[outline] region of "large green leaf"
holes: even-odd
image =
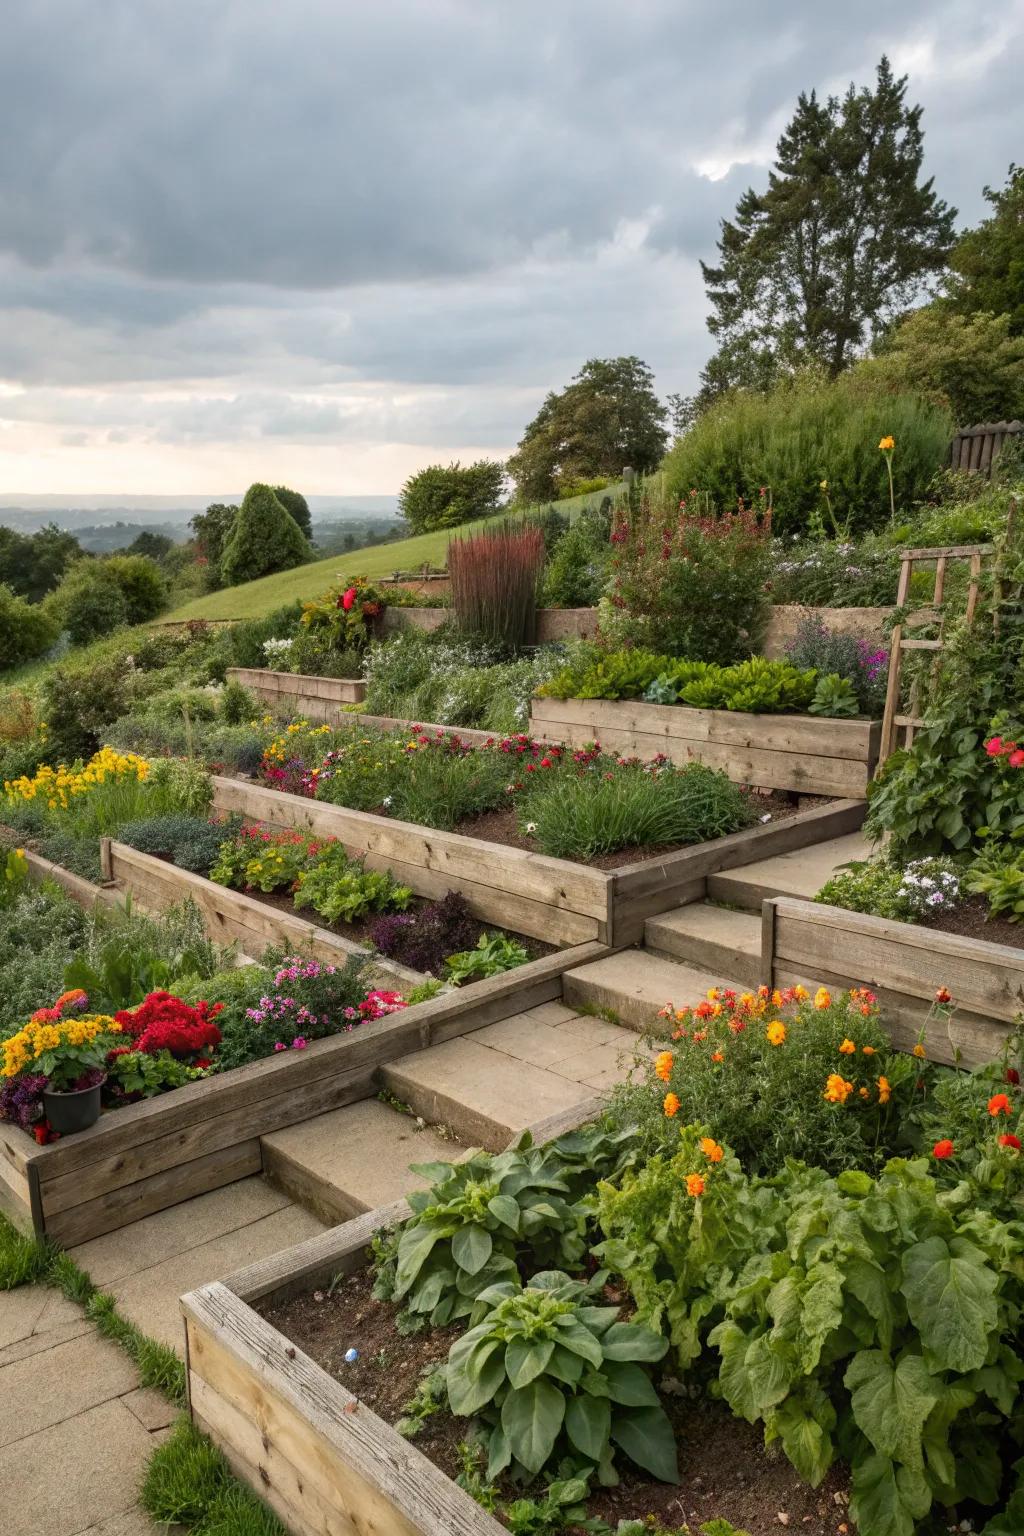
[[[524,1387],[544,1372],[555,1349],[555,1342],[550,1339],[530,1339],[518,1337],[510,1340],[505,1351],[504,1364],[509,1381],[514,1389]]]
[[[484,1227],[474,1224],[460,1228],[452,1237],[452,1254],[457,1265],[470,1275],[477,1275],[487,1263],[492,1253],[493,1243],[491,1235]]]
[[[639,1365],[625,1362],[606,1361],[598,1373],[607,1387],[607,1395],[615,1402],[626,1407],[657,1406],[659,1399],[656,1391],[649,1378]],[[583,1384],[586,1390],[587,1386],[586,1379]]]
[[[770,1335],[765,1334],[749,1339],[735,1323],[724,1323],[713,1334],[721,1352],[720,1381],[724,1395],[735,1413],[754,1423],[769,1408],[782,1401],[789,1390],[793,1377],[793,1367],[773,1345]]]
[[[792,1394],[773,1410],[769,1410],[767,1421],[770,1431],[780,1438],[785,1453],[801,1478],[812,1487],[818,1486],[831,1466],[834,1454],[831,1437],[826,1426],[805,1405],[797,1395]]]
[[[676,1440],[670,1422],[661,1407],[629,1409],[615,1414],[612,1419],[611,1438],[638,1466],[663,1482],[674,1484],[679,1482]]]
[[[399,1242],[395,1282],[395,1296],[400,1299],[409,1290],[423,1264],[444,1234],[440,1228],[424,1223],[417,1223],[405,1227]]]
[[[1024,1487],[1015,1492],[1004,1510],[986,1523],[979,1536],[1019,1536],[1024,1530]]]
[[[988,1353],[989,1339],[998,1324],[998,1309],[995,1297],[999,1276],[988,1266],[981,1250],[963,1238],[953,1238],[949,1244],[938,1235],[912,1246],[903,1257],[903,1290],[912,1322],[920,1332],[924,1348],[938,1368],[966,1372],[984,1365]]]
[[[892,1341],[895,1316],[892,1295],[883,1270],[875,1263],[854,1257],[845,1264],[846,1288],[860,1303],[866,1314],[869,1327],[883,1349],[888,1349]]]
[[[603,1334],[602,1343],[605,1360],[615,1361],[659,1361],[669,1348],[667,1339],[642,1325],[631,1323],[615,1323]]]
[[[453,1349],[450,1353],[446,1373],[448,1396],[452,1412],[459,1416],[469,1417],[481,1410],[493,1397],[505,1379],[504,1357],[500,1347],[500,1340],[484,1340],[457,1359]]]
[[[596,1464],[600,1459],[608,1442],[611,1419],[611,1408],[607,1399],[583,1394],[569,1399],[566,1409],[565,1426],[569,1439],[578,1450]]]
[[[567,1313],[556,1320],[559,1328],[558,1335],[558,1343],[581,1357],[596,1368],[601,1366],[603,1358],[602,1344],[592,1333],[577,1322]]]
[[[562,1393],[551,1383],[542,1379],[532,1382],[524,1388],[511,1390],[505,1398],[501,1412],[501,1425],[507,1436],[514,1457],[531,1473],[538,1473],[551,1454],[563,1422],[565,1413],[565,1400]]]
[[[518,1234],[520,1229],[520,1208],[518,1202],[509,1195],[499,1193],[491,1198],[488,1202],[488,1209],[495,1218],[509,1228],[513,1233]]]
[[[959,1381],[941,1385],[939,1399],[924,1425],[922,1443],[928,1476],[936,1496],[949,1505],[957,1501],[958,1461],[955,1447],[951,1440],[951,1427],[959,1415],[974,1403],[977,1393]],[[972,1491],[968,1483],[966,1491]]]
[[[926,1516],[931,1506],[932,1495],[922,1472],[905,1467],[898,1467],[887,1457],[877,1453],[860,1460],[853,1466],[850,1510],[863,1536],[915,1536],[919,1522]]]
[[[582,1358],[557,1344],[546,1368],[546,1374],[573,1386],[580,1381],[586,1366]]]
[[[841,1271],[833,1264],[819,1264],[812,1270],[802,1290],[800,1361],[803,1371],[809,1375],[818,1369],[823,1347],[831,1334],[841,1325],[843,1318],[843,1283]]]
[[[880,1350],[867,1350],[854,1355],[843,1380],[851,1392],[851,1406],[856,1423],[879,1453],[916,1469],[922,1468],[922,1431],[925,1421],[941,1396],[941,1382],[930,1374],[921,1356],[906,1356],[896,1365]]]

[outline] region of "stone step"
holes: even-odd
[[[778,855],[731,870],[709,875],[707,882],[707,894],[710,900],[729,904],[753,912],[759,912],[763,899],[775,895],[785,895],[811,900],[827,880],[844,864],[869,858],[872,847],[862,833],[856,832],[803,849]]]
[[[630,949],[613,954],[564,974],[563,993],[566,1003],[596,1010],[610,1010],[621,1023],[639,1030],[656,1024],[659,1010],[671,1002],[676,1008],[698,1002],[710,988],[724,984],[742,986],[741,978],[705,970],[641,949]]]
[[[647,952],[675,960],[681,960],[707,971],[714,971],[755,988],[761,978],[761,919],[752,913],[700,902],[695,902],[646,920],[644,945]]]
[[[632,1032],[598,1019],[579,1016],[562,1004],[550,1003],[463,1036],[410,1055],[381,1068],[379,1076],[388,1089],[430,1123],[448,1125],[462,1141],[494,1151],[504,1148],[527,1128],[553,1135],[598,1114],[604,1093],[629,1074],[637,1043]]]
[[[338,1224],[371,1209],[397,1201],[425,1182],[409,1170],[409,1163],[456,1160],[462,1150],[453,1139],[447,1139],[430,1125],[418,1125],[416,1119],[372,1097],[261,1137],[265,1177],[328,1225]]]

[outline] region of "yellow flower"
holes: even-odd
[[[888,435],[880,439],[879,448],[882,452],[892,451],[895,445],[894,436]]]
[[[667,1051],[663,1051],[655,1058],[655,1072],[659,1079],[667,1082],[670,1078],[673,1066],[674,1058],[671,1052]]]
[[[831,1006],[832,1000],[828,989],[822,986],[818,988],[814,996],[813,1003],[814,1007],[819,1010],[824,1010]]]
[[[724,1154],[723,1149],[713,1138],[707,1137],[703,1137],[700,1143],[701,1149],[704,1154],[711,1162],[716,1163],[721,1162]]]
[[[827,479],[823,479],[819,484],[819,489],[823,491],[827,491],[828,487],[828,483]]]
[[[779,1046],[786,1042],[787,1034],[787,1029],[785,1024],[781,1020],[777,1020],[770,1023],[766,1030],[766,1039],[773,1046]]]
[[[924,1046],[921,1042],[917,1042],[913,1048],[912,1054],[919,1059],[926,1059],[926,1051]]]
[[[862,1087],[858,1090],[859,1096],[863,1099],[867,1099],[869,1096],[869,1092],[866,1087]]]
[[[888,1103],[891,1097],[891,1087],[888,1080],[884,1075],[880,1075],[878,1079],[879,1097],[880,1104],[884,1104]]]
[[[839,1053],[848,1055],[856,1053],[856,1046],[854,1042],[848,1038],[844,1038],[838,1049]]]
[[[805,1001],[810,996],[807,990],[802,984],[797,984],[793,989],[794,998],[798,1001]]]

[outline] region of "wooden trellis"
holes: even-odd
[[[931,606],[940,617],[940,632],[938,638],[904,638],[902,621],[892,629],[887,688],[879,757],[879,770],[897,746],[910,747],[915,731],[925,722],[917,710],[916,689],[904,714],[900,709],[903,655],[910,651],[931,651],[936,653],[934,667],[938,666],[939,654],[944,648],[945,616],[942,612],[947,569],[950,561],[969,561],[969,583],[965,617],[968,625],[972,624],[977,608],[984,559],[994,554],[993,546],[985,544],[902,550],[896,607],[902,611],[908,600],[915,563],[934,562],[934,584]]]

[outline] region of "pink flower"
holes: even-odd
[[[342,605],[345,612],[350,611],[355,602],[357,594],[355,588],[351,587],[343,594]]]
[[[275,1042],[274,1049],[275,1052],[280,1052],[286,1050],[286,1047],[283,1042],[279,1041]]]
[[[298,1050],[305,1049],[308,1043],[304,1036],[296,1036],[292,1042],[292,1048]]]
[[[1013,768],[1018,768],[1024,765],[1024,749],[1018,748],[1011,752],[1008,758],[1009,765]]]
[[[994,757],[1002,754],[1003,748],[1002,738],[998,736],[994,736],[985,743],[985,750],[987,754]]]

